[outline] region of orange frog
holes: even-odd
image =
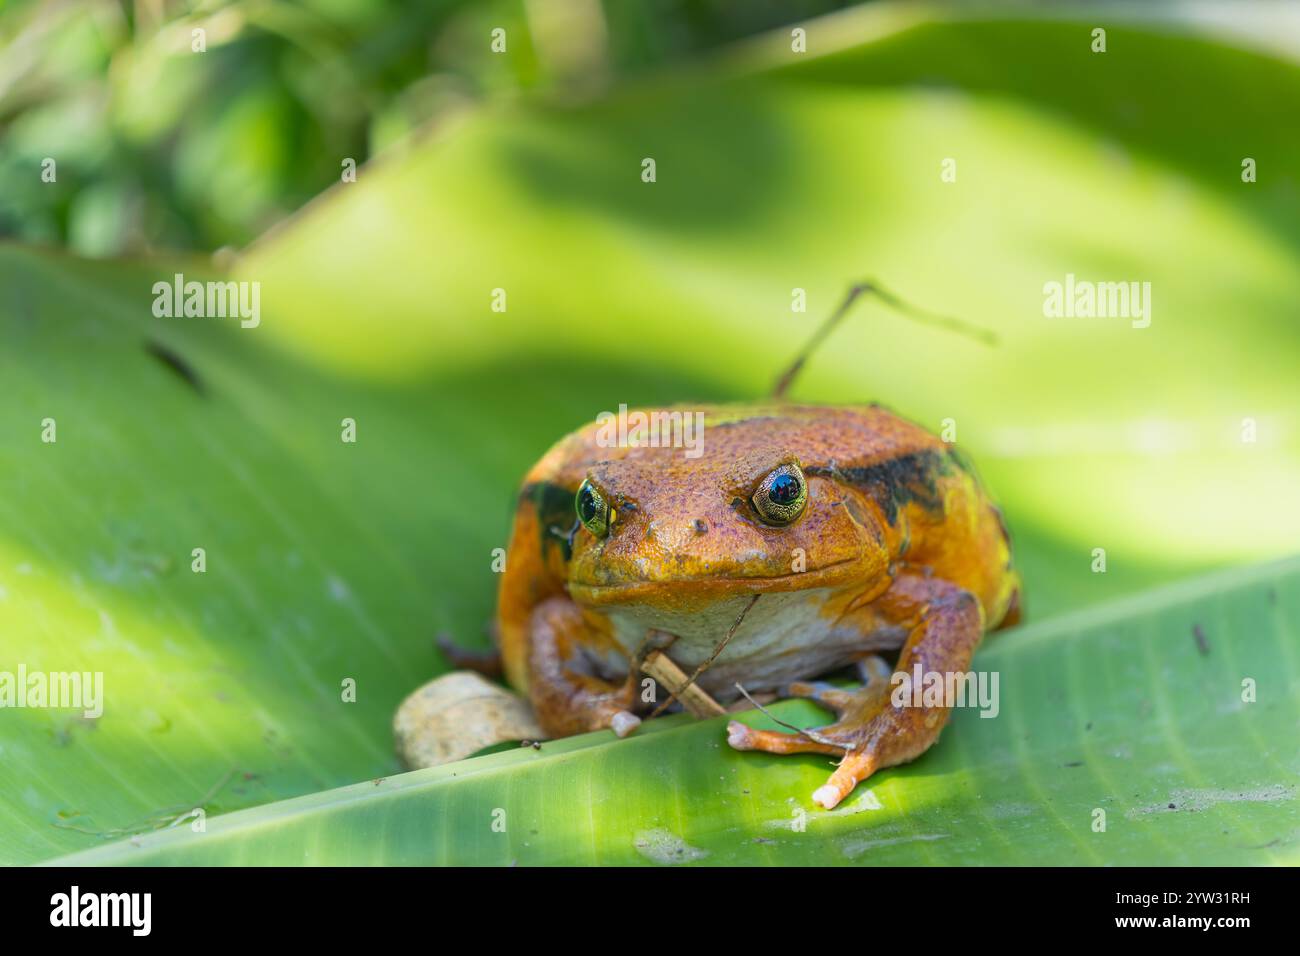
[[[894,674],[966,672],[985,630],[1015,623],[1020,588],[1002,518],[953,446],[877,405],[844,408],[775,402],[665,410],[704,415],[703,441],[692,450],[635,440],[610,448],[605,424],[592,423],[561,440],[529,472],[522,487],[499,596],[498,627],[506,676],[531,699],[540,725],[555,737],[607,728],[624,737],[655,707],[641,702],[639,665],[650,650],[661,650],[718,701],[735,700],[739,690],[812,698],[838,715],[829,726],[793,733],[753,729],[735,720],[727,724],[728,743],[738,750],[838,755],[843,760],[812,800],[829,810],[876,770],[912,760],[935,743],[950,708],[895,701],[879,654],[898,652]],[[875,287],[857,286],[777,386],[778,400],[806,357],[858,295],[869,291],[905,308]],[[861,689],[841,689],[807,680],[855,664],[870,676]]]

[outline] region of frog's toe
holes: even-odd
[[[865,687],[883,687],[890,685],[893,669],[884,658],[879,655],[871,654],[855,662],[855,668],[860,679]]]
[[[851,708],[857,699],[856,692],[842,689],[823,681],[804,682],[800,681],[791,683],[780,689],[780,696],[784,698],[795,697],[811,700],[833,711],[838,715]]]
[[[735,750],[759,750],[777,754],[804,753],[841,754],[844,750],[827,742],[814,740],[802,734],[798,734],[756,729],[734,720],[728,723],[728,743]]]
[[[850,752],[844,758],[826,784],[814,791],[812,801],[827,810],[832,809],[853,791],[858,783],[868,778],[879,767],[872,752]]]

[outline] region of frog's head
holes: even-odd
[[[773,434],[760,418],[712,428],[699,457],[688,459],[680,448],[619,448],[616,456],[589,467],[578,489],[574,503],[581,525],[574,540],[569,576],[570,595],[586,606],[641,604],[691,608],[746,594],[838,587],[852,583],[867,585],[887,572],[888,557],[880,522],[852,490],[823,475],[826,463],[816,460],[818,441],[800,442],[798,434]]]

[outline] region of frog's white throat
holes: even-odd
[[[681,668],[690,674],[714,653],[742,612],[746,614],[729,642],[698,680],[700,686],[718,699],[729,700],[739,696],[733,685],[738,681],[749,691],[773,690],[791,681],[812,678],[853,661],[870,650],[901,646],[903,634],[874,634],[876,647],[866,647],[861,630],[823,612],[833,590],[825,588],[766,593],[746,611],[753,595],[741,594],[720,601],[701,610],[678,611],[632,605],[603,609],[613,625],[613,635],[626,656],[620,661],[614,653],[600,663],[603,671],[626,674],[627,660],[641,646],[651,628],[675,636],[664,652]]]

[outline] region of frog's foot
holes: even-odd
[[[884,687],[875,681],[859,689],[842,689],[820,682],[800,682],[789,685],[784,695],[809,699],[833,711],[839,717],[834,723],[796,733],[752,729],[734,720],[728,726],[728,743],[738,750],[760,750],[778,754],[813,753],[841,755],[843,759],[826,784],[813,793],[813,802],[830,810],[851,793],[857,784],[879,769],[909,760],[926,749],[937,735],[941,721],[936,721],[933,732],[926,732],[924,719],[917,727],[916,717],[924,713],[921,709],[893,708]]]
[[[777,754],[806,753],[839,754],[844,753],[844,748],[834,744],[811,739],[808,735],[755,729],[734,720],[727,724],[729,746],[737,750],[760,750]]]
[[[493,638],[494,642],[492,650],[483,650],[467,648],[458,645],[449,634],[440,633],[435,636],[436,646],[452,666],[453,670],[470,670],[488,677],[499,677],[502,673],[502,661],[497,639]],[[489,628],[489,634],[494,634],[494,625]]]
[[[797,697],[811,700],[835,713],[840,719],[834,723],[796,733],[753,729],[735,720],[728,723],[728,742],[733,748],[741,750],[761,750],[777,754],[800,753],[817,753],[843,755],[852,751],[857,742],[856,728],[861,724],[851,718],[878,703],[882,696],[882,688],[874,682],[860,688],[839,688],[825,682],[812,682],[794,682],[781,689],[779,696],[783,698]]]
[[[910,761],[928,749],[937,738],[948,714],[943,708],[895,707],[886,696],[873,692],[867,706],[851,705],[836,723],[816,731],[819,735],[845,744],[845,755],[827,782],[812,794],[813,802],[828,810],[834,808],[854,790],[857,784],[867,779],[878,770]]]
[[[733,720],[728,726],[728,742],[738,750],[763,750],[774,753],[840,753],[844,756],[826,784],[814,791],[814,803],[831,810],[877,770],[905,763],[920,755],[934,743],[948,717],[951,704],[926,706],[913,702],[912,694],[899,695],[897,702],[891,690],[893,678],[886,678],[880,665],[868,661],[868,684],[856,690],[843,690],[821,683],[794,683],[786,689],[789,695],[811,699],[836,713],[837,721],[826,726],[792,733],[753,730]],[[909,626],[909,636],[900,655],[897,671],[906,676],[918,667],[922,673],[966,672],[983,627],[982,611],[973,596],[941,580],[915,576],[899,576],[884,609],[890,619]]]

